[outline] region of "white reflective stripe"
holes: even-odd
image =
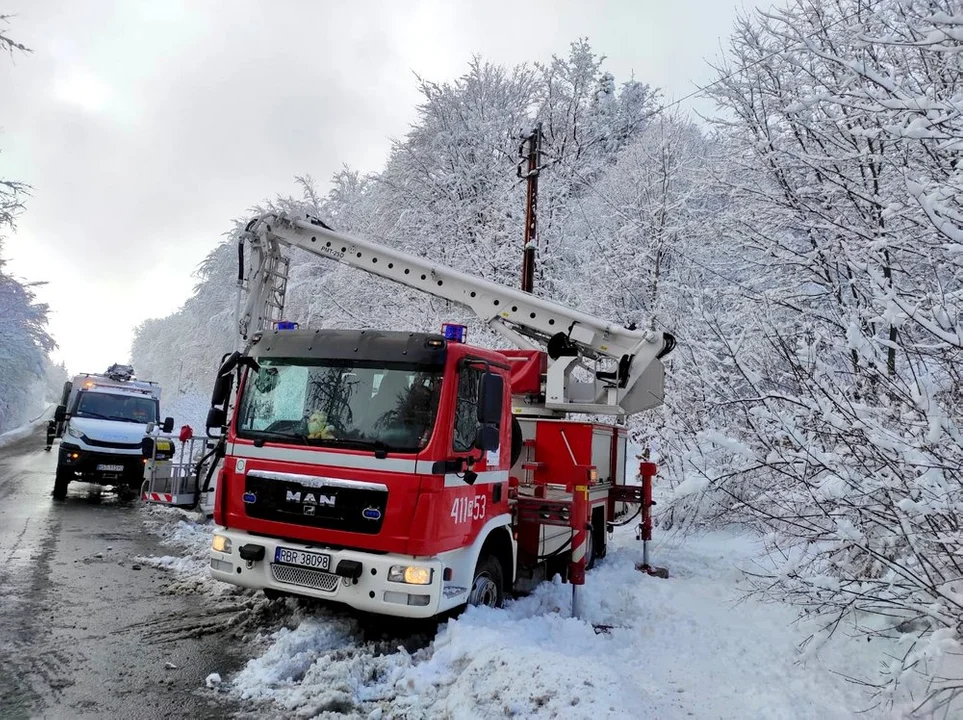
[[[585,555],[585,543],[583,542],[573,548],[571,558],[572,558],[572,562],[577,563],[583,559]]]
[[[474,485],[494,484],[507,481],[509,473],[507,470],[495,470],[491,471],[484,471],[479,473]],[[463,478],[454,473],[449,473],[445,475],[444,487],[468,487]]]
[[[248,473],[248,477],[256,477],[280,481],[294,482],[306,487],[319,488],[328,487],[350,489],[356,489],[387,492],[388,488],[385,484],[378,483],[314,476],[299,474],[256,470]]]
[[[318,449],[300,449],[271,446],[257,447],[234,443],[232,451],[228,454],[238,457],[282,461],[316,465],[324,465],[354,469],[377,470],[412,474],[416,472],[416,461],[396,458],[377,459],[372,455],[358,455],[350,453],[333,453]]]

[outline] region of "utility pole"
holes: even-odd
[[[518,177],[527,180],[525,229],[521,281],[521,289],[532,294],[534,277],[537,240],[537,204],[538,178],[541,168],[542,123],[540,121],[532,133],[524,137],[519,149],[520,162],[517,167]],[[527,171],[523,174],[522,165],[527,159]]]

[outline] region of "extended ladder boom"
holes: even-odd
[[[239,332],[243,339],[280,318],[286,284],[287,261],[281,247],[296,247],[468,307],[493,329],[522,348],[546,350],[549,357],[546,387],[546,410],[619,415],[633,414],[663,403],[663,368],[660,359],[674,347],[674,337],[663,332],[630,330],[610,322],[512,288],[501,285],[365,239],[334,232],[318,222],[303,221],[287,215],[266,214],[249,223],[239,242],[248,250],[246,268],[238,282],[249,291],[243,311],[239,306]],[[594,381],[580,382],[571,377],[572,369],[590,359],[609,364],[604,370],[590,369],[595,375]]]

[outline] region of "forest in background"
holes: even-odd
[[[932,709],[957,703],[963,677],[959,631],[963,610],[963,433],[963,164],[963,13],[949,0],[791,0],[786,8],[745,16],[735,26],[716,81],[704,91],[717,102],[717,115],[694,123],[641,80],[616,80],[586,39],[548,62],[505,68],[473,57],[462,76],[448,83],[421,79],[417,120],[406,137],[395,142],[382,171],[367,176],[344,167],[324,190],[308,175],[298,179],[300,195],[265,199],[239,216],[200,267],[195,292],[175,315],[146,321],[137,330],[131,354],[137,371],[187,396],[207,396],[220,356],[233,348],[237,232],[257,213],[278,210],[317,216],[339,231],[359,234],[512,287],[518,287],[525,198],[516,174],[519,136],[542,122],[547,160],[540,178],[538,267],[534,293],[618,322],[672,331],[680,344],[667,359],[666,405],[630,422],[636,439],[658,451],[661,481],[672,488],[672,500],[660,513],[661,525],[686,530],[735,521],[764,534],[773,564],[753,573],[757,593],[796,602],[804,613],[825,620],[808,652],[837,632],[900,638],[901,655],[881,658],[879,677],[862,679],[876,686],[883,701],[912,698]],[[443,321],[464,322],[472,342],[495,346],[499,341],[462,309],[341,266],[295,253],[288,296],[288,318],[314,327],[368,327],[437,331]]]
[[[23,211],[30,188],[24,183],[0,176],[0,433],[13,429],[39,416],[47,402],[52,402],[58,399],[67,376],[66,369],[50,361],[50,353],[57,345],[47,331],[48,306],[37,302],[34,290],[40,283],[25,282],[6,271],[3,256],[3,239],[6,232],[14,231],[16,218]],[[29,53],[30,49],[13,39],[3,28],[10,16],[0,15],[0,54]]]

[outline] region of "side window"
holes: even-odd
[[[460,370],[458,383],[453,438],[453,449],[457,452],[469,451],[473,446],[478,425],[477,420],[477,413],[478,395],[482,371],[471,367],[467,367]]]

